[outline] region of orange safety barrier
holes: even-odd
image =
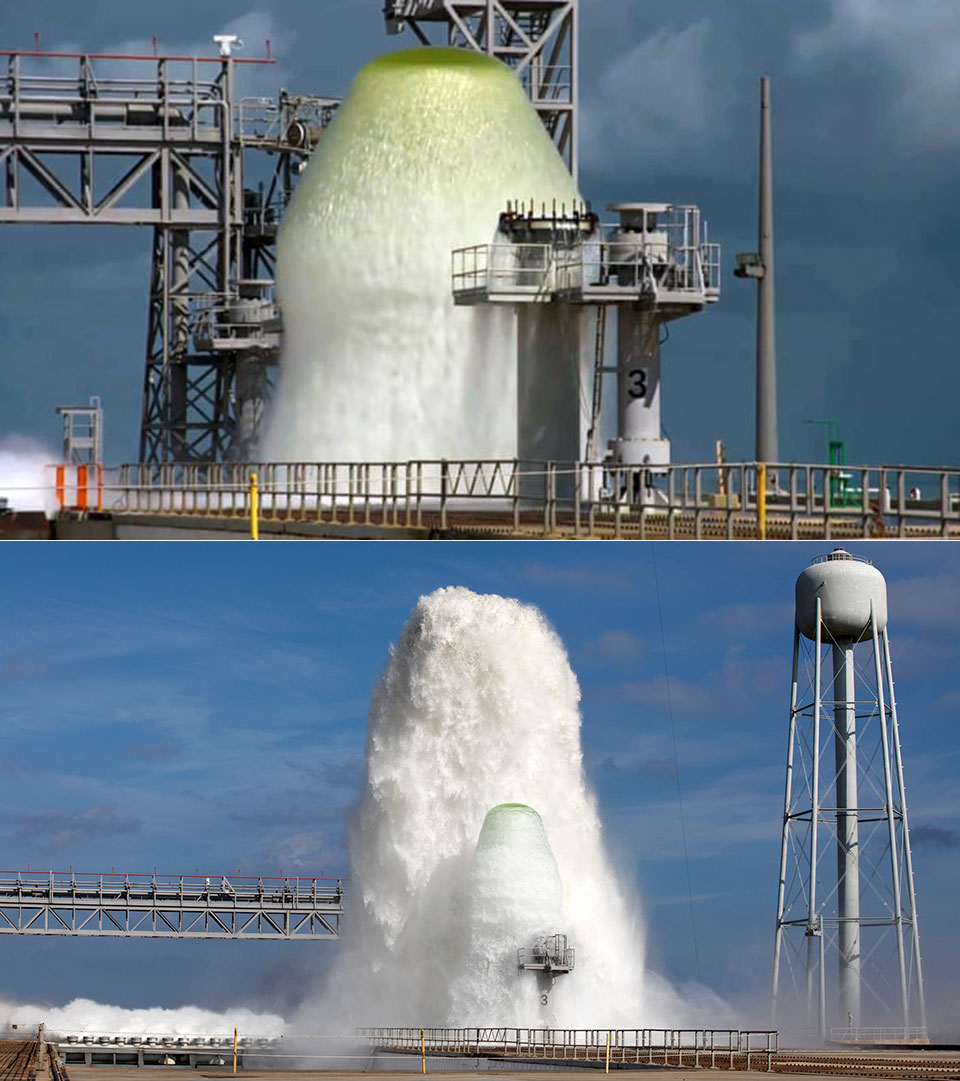
[[[104,468],[101,462],[79,464],[75,467],[75,501],[69,504],[69,509],[86,510],[92,508],[98,511],[103,509]],[[54,467],[55,471],[55,494],[57,506],[60,510],[68,508],[67,488],[68,480],[73,481],[74,476],[67,477],[67,465],[59,464]],[[95,491],[91,492],[91,488],[95,483]]]
[[[76,509],[83,510],[87,510],[87,494],[88,468],[86,464],[79,464],[77,467],[77,492]]]

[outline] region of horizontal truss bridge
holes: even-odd
[[[69,873],[51,872],[45,875],[0,872],[0,934],[159,938],[274,939],[339,939],[343,892],[340,879],[220,877]]]

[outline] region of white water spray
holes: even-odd
[[[278,290],[284,313],[285,341],[281,379],[267,423],[265,458],[276,461],[400,461],[412,459],[516,457],[518,444],[516,317],[506,309],[454,307],[451,291],[451,251],[492,241],[507,200],[571,207],[579,200],[574,182],[515,76],[497,60],[462,49],[422,48],[381,57],[361,70],[333,125],[324,134],[285,216],[278,247]]]
[[[0,1002],[0,1017],[8,1026],[14,1023],[26,1032],[43,1022],[48,1033],[60,1035],[187,1036],[199,1035],[232,1037],[234,1026],[245,1036],[277,1037],[283,1033],[284,1021],[277,1015],[259,1013],[245,1009],[236,1009],[223,1014],[193,1006],[174,1008],[155,1007],[134,1009],[102,1004],[89,999],[77,998],[60,1007],[51,1007],[27,1004],[17,1005]]]
[[[0,439],[0,498],[6,498],[11,509],[24,511],[41,510],[52,516],[56,506],[50,465],[60,457],[28,437],[8,436]]]
[[[496,596],[480,596],[462,588],[448,588],[421,599],[402,632],[371,702],[367,744],[367,783],[349,830],[352,894],[344,942],[320,1011],[344,1025],[555,1025],[563,1027],[678,1025],[684,1020],[675,997],[645,970],[642,933],[605,854],[595,800],[585,784],[580,743],[579,689],[559,638],[536,609]],[[534,931],[565,932],[576,950],[576,969],[559,980],[546,1016],[519,981],[537,976],[517,971],[516,951]],[[545,836],[538,840],[533,822],[483,825],[488,811],[504,803],[522,803],[539,811]],[[525,904],[531,908],[529,921],[520,912]]]

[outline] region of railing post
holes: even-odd
[[[441,507],[441,530],[446,531],[447,527],[447,505],[448,479],[448,462],[444,458],[441,462],[441,489],[440,493]]]
[[[257,472],[251,472],[249,479],[249,499],[250,521],[250,540],[259,540],[259,499],[258,476]]]
[[[756,469],[757,510],[758,528],[758,537],[762,540],[766,540],[767,526],[766,518],[767,512],[767,468],[766,463],[758,463]]]

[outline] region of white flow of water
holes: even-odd
[[[574,182],[514,75],[497,60],[461,49],[423,48],[385,56],[365,66],[313,155],[284,219],[278,246],[278,289],[284,315],[285,339],[280,382],[267,422],[265,458],[272,461],[393,461],[516,457],[518,442],[516,315],[502,306],[456,307],[452,300],[451,255],[453,249],[492,242],[508,200],[572,206],[579,200]]]
[[[628,1027],[677,1025],[683,1015],[675,996],[645,969],[642,928],[606,854],[595,799],[585,781],[580,740],[579,687],[559,638],[537,609],[496,595],[482,596],[460,587],[442,589],[421,599],[404,627],[373,696],[369,715],[366,786],[349,826],[351,903],[345,921],[345,937],[329,984],[313,1015],[340,1018],[344,1030],[354,1025]],[[517,950],[539,932],[567,934],[577,953],[575,970],[559,978],[546,1011],[541,1008],[535,972],[517,972]],[[513,815],[492,824],[487,812],[503,803],[524,804],[540,813],[525,823]]]

